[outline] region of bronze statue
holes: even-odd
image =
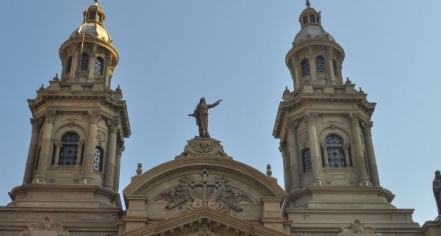
[[[212,108],[218,105],[222,100],[220,99],[214,103],[212,104],[206,104],[205,100],[206,99],[202,97],[199,103],[192,114],[189,114],[189,116],[195,117],[196,121],[196,125],[198,125],[199,129],[199,137],[204,138],[210,138],[210,136],[208,130],[208,109]]]
[[[434,195],[436,202],[438,210],[438,215],[441,215],[441,173],[438,169],[436,172],[435,170],[435,177],[433,183],[433,189]]]

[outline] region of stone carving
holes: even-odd
[[[23,231],[18,235],[21,236],[70,236],[70,233],[66,230],[65,230],[63,225],[61,223],[55,222],[52,221],[51,217],[47,216],[46,216],[42,222],[34,223],[29,225],[27,230]]]
[[[179,159],[183,157],[195,157],[200,156],[205,157],[209,156],[210,157],[219,157],[233,159],[227,155],[224,151],[222,145],[221,147],[220,143],[221,142],[214,139],[198,138],[194,138],[196,139],[189,140],[187,145],[185,147],[183,152],[178,156],[174,159]]]
[[[437,206],[438,211],[438,215],[441,215],[441,173],[438,169],[436,172],[435,170],[435,177],[433,181],[433,191]]]
[[[337,235],[340,236],[381,236],[381,234],[375,233],[373,228],[369,226],[364,226],[364,225],[360,220],[356,219],[355,219],[353,223],[350,225],[342,228],[341,232]]]
[[[194,233],[189,235],[190,236],[221,236],[218,234],[213,233],[211,229],[207,224],[203,224],[199,229],[198,231]]]
[[[212,108],[218,105],[219,105],[222,100],[219,99],[219,100],[212,104],[206,104],[205,100],[206,99],[202,97],[200,100],[193,113],[189,114],[189,116],[193,116],[196,120],[196,124],[198,125],[199,129],[199,137],[202,138],[210,138],[210,136],[208,130],[208,109]]]
[[[208,207],[221,212],[229,213],[233,210],[239,212],[244,210],[238,205],[243,201],[251,203],[255,202],[249,196],[238,189],[230,185],[228,177],[220,176],[210,176],[208,170],[202,170],[200,176],[194,177],[183,177],[179,179],[179,184],[163,192],[153,199],[157,200],[164,200],[169,203],[164,207],[168,210],[179,207],[178,212],[183,213],[204,207]]]

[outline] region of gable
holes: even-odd
[[[204,207],[196,211],[173,218],[153,223],[141,228],[121,234],[121,236],[180,236],[178,235],[193,236],[199,235],[214,236],[244,235],[253,236],[279,236],[290,235],[263,226],[255,222],[236,218],[228,214],[221,213],[206,207]]]

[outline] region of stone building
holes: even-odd
[[[195,138],[188,141],[183,152],[173,160],[143,172],[139,165],[137,174],[123,190],[125,209],[119,196],[120,165],[125,139],[130,136],[131,130],[126,105],[120,88],[112,89],[111,85],[113,72],[118,63],[119,56],[110,36],[104,27],[105,13],[96,1],[84,11],[84,23],[61,45],[59,53],[62,64],[62,73],[51,81],[49,87],[38,89],[36,98],[28,100],[32,115],[32,132],[22,185],[10,190],[11,203],[0,208],[0,236],[20,235],[41,236],[64,235],[83,236],[212,235],[375,236],[441,236],[441,219],[427,222],[421,227],[412,220],[413,209],[396,209],[391,203],[395,195],[380,185],[370,127],[375,105],[367,100],[367,95],[342,75],[344,50],[321,25],[321,14],[308,4],[299,17],[301,27],[285,59],[292,76],[294,91],[285,90],[276,117],[273,134],[280,142],[280,150],[283,158],[285,186],[281,188],[271,176],[271,169],[264,174],[245,164],[235,161],[225,153],[219,141],[209,138]]]

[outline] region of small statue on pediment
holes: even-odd
[[[438,169],[436,172],[435,170],[435,177],[433,181],[433,191],[435,199],[437,206],[438,211],[438,215],[441,215],[441,173]]]

